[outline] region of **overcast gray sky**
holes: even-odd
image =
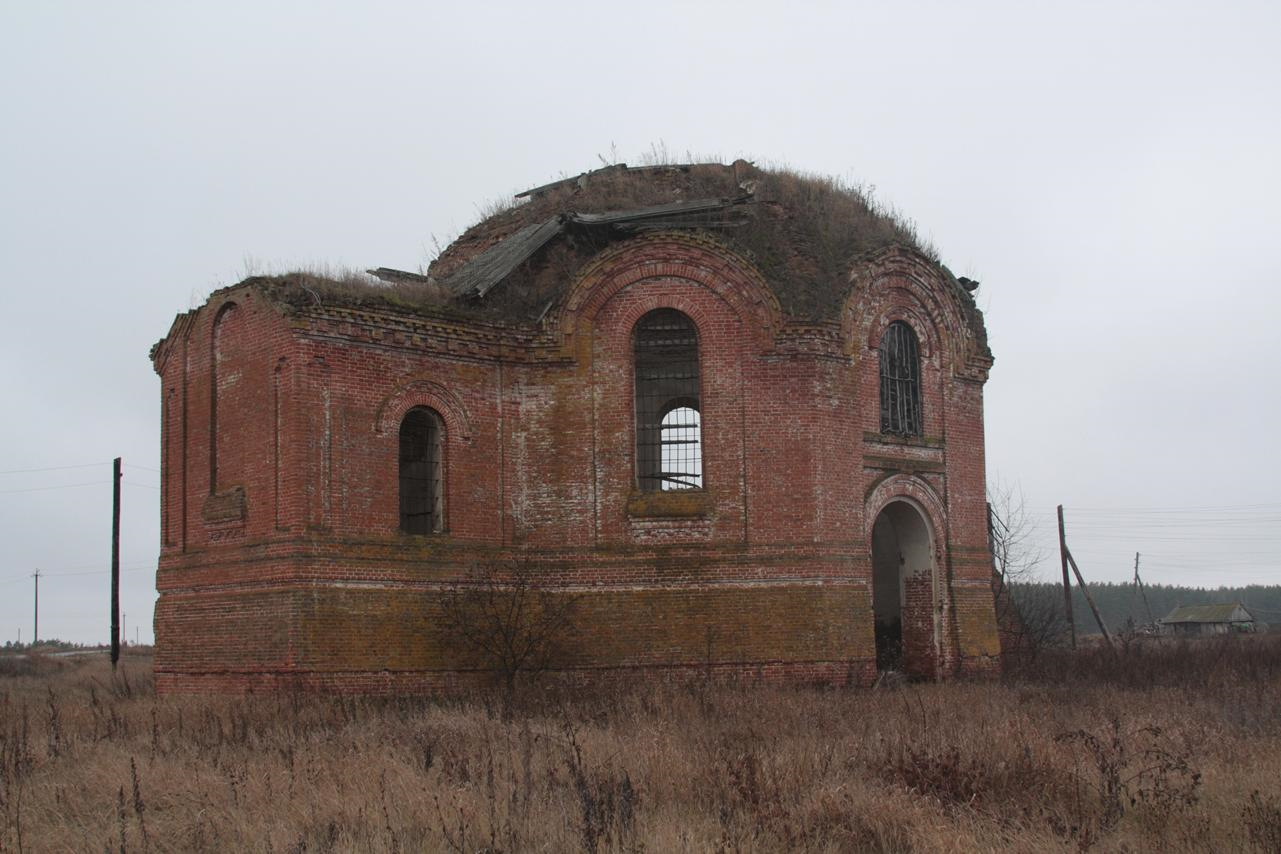
[[[1021,488],[1047,554],[1046,572],[1057,572],[1053,507],[1067,505],[1070,541],[1089,579],[1127,580],[1137,549],[1149,583],[1281,583],[1281,452],[1277,449],[1281,175],[1281,4],[628,3],[445,5],[386,3],[0,3],[0,550],[0,640],[32,637],[32,570],[41,568],[41,637],[105,641],[110,537],[110,459],[125,460],[122,557],[127,635],[150,640],[158,534],[158,383],[146,356],[176,315],[247,273],[307,266],[419,268],[494,198],[665,146],[673,157],[747,158],[860,181],[913,219],[956,273],[978,279],[996,361],[986,395],[989,474]]]

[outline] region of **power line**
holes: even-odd
[[[42,577],[75,577],[108,573],[110,569],[100,570],[66,571],[59,571],[53,572],[41,571]],[[155,566],[154,562],[130,564],[121,571],[136,572],[152,570]],[[20,575],[0,580],[0,584],[14,583],[29,578],[29,574]],[[73,570],[78,570],[78,567],[72,567]]]
[[[89,468],[110,465],[104,461],[103,463],[90,463],[73,465],[37,468],[19,469],[0,471],[0,475],[54,471]]]
[[[75,577],[111,573],[110,569],[104,570],[93,570],[77,572],[63,573],[42,573],[43,577]],[[138,572],[151,569],[151,566],[143,566],[130,569],[123,569],[122,572]]]
[[[1155,513],[1216,512],[1262,509],[1274,509],[1281,508],[1281,502],[1234,505],[1211,505],[1180,507],[1081,507],[1070,505],[1065,505],[1065,511],[1070,511],[1074,514],[1078,513],[1097,514],[1138,513],[1146,514]]]
[[[49,486],[24,488],[7,490],[0,490],[0,494],[11,494],[26,493],[38,491],[47,491],[76,488],[108,484],[111,481],[96,481]],[[139,483],[125,480],[121,480],[124,485],[155,490],[161,490],[160,485]]]
[[[36,487],[7,490],[0,490],[0,494],[12,494],[75,488],[107,484],[111,481],[97,481],[93,482],[85,482],[81,483],[52,486]]]
[[[91,562],[73,565],[63,565],[54,571],[58,573],[64,573],[72,571],[95,568],[101,565],[101,560],[96,560]],[[153,565],[156,561],[152,560],[145,562],[137,562],[128,565],[132,567],[137,566]]]

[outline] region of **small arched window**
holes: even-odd
[[[427,407],[415,407],[404,416],[399,433],[399,487],[400,531],[411,534],[431,534],[443,530],[443,485],[442,423],[437,413]]]
[[[702,488],[701,425],[700,415],[698,337],[696,327],[690,318],[677,310],[664,308],[651,311],[638,321],[634,333],[637,465],[638,486],[643,492]]]
[[[895,321],[888,326],[882,338],[879,351],[880,373],[881,433],[907,436],[919,436],[923,434],[920,383],[920,365],[918,340],[912,328],[904,321]]]

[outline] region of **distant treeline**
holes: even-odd
[[[101,649],[107,649],[103,644],[86,644],[70,642],[57,639],[41,639],[36,644],[11,641],[6,641],[1,649],[6,652],[25,652],[34,650],[51,651],[67,651]]]
[[[1240,602],[1250,609],[1256,619],[1272,626],[1281,625],[1281,585],[1207,588],[1161,585],[1144,585],[1153,620],[1159,620],[1180,605],[1191,605]],[[1109,630],[1122,631],[1131,618],[1137,627],[1149,623],[1149,618],[1142,596],[1132,583],[1091,583],[1089,589]],[[1042,603],[1062,602],[1061,584],[1015,584],[1014,591],[1016,602],[1021,596]],[[1078,634],[1098,633],[1098,629],[1082,591],[1073,583],[1073,616]]]

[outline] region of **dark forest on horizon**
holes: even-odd
[[[1269,626],[1281,627],[1281,585],[1256,585],[1209,588],[1154,584],[1145,584],[1146,604],[1140,591],[1133,583],[1091,583],[1088,588],[1110,632],[1124,632],[1132,619],[1135,628],[1159,620],[1179,606],[1240,602],[1252,613],[1256,620]],[[1049,582],[1012,585],[1015,600],[1033,602],[1045,605],[1062,602],[1062,585]],[[1082,590],[1073,582],[1073,616],[1078,634],[1097,634],[1099,630]]]

